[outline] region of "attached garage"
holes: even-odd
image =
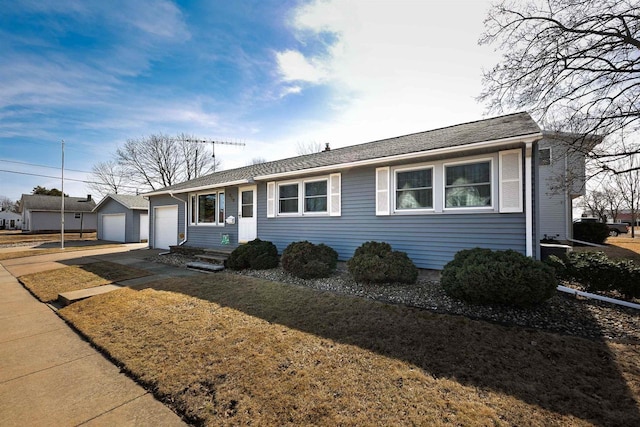
[[[102,227],[102,233],[101,240],[104,240],[118,242],[125,242],[125,213],[121,214],[105,214],[101,215]]]
[[[167,249],[171,246],[177,245],[178,241],[178,205],[174,205],[170,206],[154,207],[154,236],[153,247],[160,249]]]

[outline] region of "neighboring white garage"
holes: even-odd
[[[148,200],[141,196],[114,194],[109,194],[97,205],[94,210],[98,215],[98,222],[97,232],[98,239],[112,241],[131,243],[144,242],[148,242],[149,230],[148,217],[149,205]]]
[[[125,213],[121,214],[105,214],[101,215],[102,227],[102,240],[112,241],[119,242],[125,242]]]
[[[170,206],[154,207],[154,234],[153,247],[160,249],[167,249],[171,246],[177,245],[178,237],[178,209],[177,205]]]

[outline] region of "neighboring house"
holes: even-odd
[[[31,195],[23,194],[20,203],[20,211],[22,218],[22,227],[23,231],[34,232],[53,232],[61,230],[61,197],[57,196],[39,195]],[[92,212],[96,202],[91,199],[91,195],[85,198],[75,197],[65,197],[64,200],[65,207],[64,226],[65,231],[74,232],[95,232],[97,227],[96,213]]]
[[[440,269],[460,250],[477,246],[499,250],[511,249],[538,258],[541,229],[545,219],[540,213],[541,180],[539,170],[538,147],[543,137],[541,130],[527,113],[518,113],[439,129],[219,172],[147,193],[150,201],[150,247],[167,248],[177,244],[205,248],[233,248],[242,243],[258,238],[274,242],[280,252],[292,241],[308,240],[315,243],[324,243],[334,248],[342,261],[350,258],[357,247],[368,240],[387,241],[397,250],[405,251],[418,267]]]
[[[13,212],[4,210],[6,211],[0,211],[0,230],[8,230],[21,229],[21,218],[20,214]]]
[[[131,242],[144,242],[148,241],[149,226],[148,213],[149,204],[148,200],[141,196],[114,194],[109,194],[98,203],[94,209],[98,216],[97,221],[97,239],[102,240],[133,243]]]

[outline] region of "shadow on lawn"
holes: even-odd
[[[458,316],[437,315],[426,311],[314,291],[309,289],[229,275],[219,275],[196,279],[174,279],[142,286],[182,293],[241,311],[249,315],[339,342],[358,346],[385,356],[405,360],[436,378],[445,377],[464,384],[508,394],[528,403],[562,414],[571,415],[598,425],[640,425],[640,415],[637,404],[619,369],[614,355],[606,343],[513,327],[506,327]],[[628,345],[625,360],[638,360],[638,346]],[[628,366],[627,372],[637,372],[638,366]]]

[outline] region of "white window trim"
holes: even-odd
[[[219,218],[219,206],[220,194],[225,194],[225,190],[217,191],[203,191],[196,193],[190,193],[188,201],[189,210],[188,214],[189,222],[189,226],[200,227],[225,227],[225,222],[223,217],[223,222],[218,222]],[[212,195],[214,194],[216,195],[216,212],[215,217],[216,221],[209,223],[202,223],[198,222],[199,206],[199,195]],[[195,198],[196,202],[195,222],[192,222],[192,218],[194,218],[192,211],[193,207],[192,198]],[[226,215],[226,194],[225,199],[224,218]]]
[[[443,212],[450,212],[479,211],[495,211],[495,205],[496,195],[495,193],[496,187],[500,182],[496,183],[494,177],[494,159],[491,157],[483,158],[471,159],[442,163],[442,206]],[[452,207],[448,209],[446,206],[446,168],[449,166],[455,166],[467,164],[482,163],[489,161],[490,167],[490,177],[489,184],[491,188],[491,204],[487,206]]]
[[[414,165],[404,165],[400,167],[396,167],[392,169],[392,177],[391,181],[392,190],[388,193],[394,197],[391,203],[393,213],[402,215],[426,213],[431,213],[435,211],[436,200],[435,173],[435,167],[431,164],[418,164]],[[430,168],[431,172],[432,208],[404,209],[398,209],[396,205],[397,201],[397,172],[407,172],[419,170],[425,170]]]
[[[330,216],[330,175],[325,175],[327,176],[312,177],[305,179],[301,179],[276,182],[275,187],[274,201],[275,207],[275,215],[278,217],[293,217],[306,216],[310,217],[317,216]],[[327,200],[327,208],[325,211],[317,212],[312,211],[307,213],[304,209],[305,207],[305,183],[320,182],[325,180],[327,187],[327,192],[326,196]],[[298,184],[298,208],[297,212],[280,212],[280,186]]]

